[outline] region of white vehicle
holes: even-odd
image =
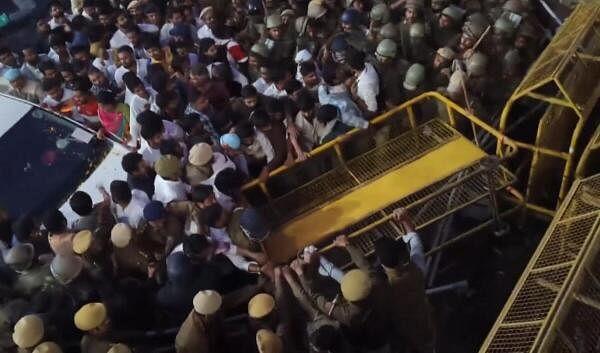
[[[68,205],[68,198],[77,190],[88,192],[95,204],[103,198],[98,187],[103,186],[108,189],[109,182],[116,179],[125,180],[127,176],[121,166],[121,158],[129,151],[114,139],[97,140],[95,133],[77,122],[49,111],[23,100],[0,93],[0,208],[7,210],[12,217],[18,217],[24,214],[39,216],[49,209],[59,208],[65,215],[70,225],[77,217]]]

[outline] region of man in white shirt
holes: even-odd
[[[155,190],[154,199],[161,202],[165,205],[173,201],[180,201],[187,200],[187,194],[191,191],[191,187],[181,181],[182,170],[179,158],[172,155],[167,155],[165,156],[161,156],[155,164],[155,169],[157,173],[154,184]]]
[[[126,94],[126,100],[129,105],[130,111],[130,119],[129,123],[131,139],[128,141],[128,145],[132,147],[137,147],[140,136],[141,127],[138,121],[138,115],[146,111],[150,110],[154,98],[145,87],[140,79],[132,72],[127,72],[122,76],[126,87],[132,94],[128,100]]]
[[[72,99],[74,96],[74,92],[71,90],[62,87],[61,81],[58,79],[51,78],[53,79],[44,79],[42,82],[42,89],[45,93],[45,96],[42,102],[42,105],[54,111],[58,111],[63,108],[72,103]]]
[[[120,89],[125,87],[123,79],[124,74],[128,72],[134,72],[142,81],[143,83],[146,78],[147,74],[148,59],[135,59],[134,53],[132,48],[128,46],[123,46],[118,49],[117,54],[118,59],[121,64],[114,72],[114,80]]]
[[[135,189],[131,190],[127,182],[120,180],[116,180],[110,183],[110,192],[113,203],[111,208],[115,217],[118,222],[127,224],[132,228],[136,229],[143,218],[143,209],[150,201],[145,192]]]
[[[379,94],[379,77],[374,67],[370,63],[366,63],[362,54],[353,54],[348,59],[348,63],[352,71],[356,78],[356,89],[355,96],[359,99],[358,103],[364,113],[371,116],[376,114],[378,111],[377,95]]]
[[[239,216],[233,217],[218,204],[214,204],[202,210],[202,215],[203,223],[209,227],[209,236],[213,244],[217,244],[224,248],[223,254],[231,261],[233,265],[242,270],[252,273],[256,273],[261,271],[261,264],[266,261],[266,255],[260,250],[244,246],[239,242],[232,241],[229,231],[235,230],[239,231]],[[242,233],[237,235],[246,238]]]

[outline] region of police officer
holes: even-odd
[[[438,48],[446,46],[453,47],[457,45],[460,39],[460,28],[464,14],[464,10],[452,4],[451,6],[445,7],[437,17],[432,27],[433,44]]]
[[[264,38],[262,42],[269,51],[269,57],[274,62],[280,62],[291,59],[293,57],[295,46],[293,42],[285,38],[286,30],[286,26],[284,26],[281,16],[278,14],[272,14],[266,18],[266,30]]]
[[[390,20],[390,11],[385,3],[376,3],[371,9],[369,16],[370,20],[369,25],[367,32],[367,36],[371,41],[375,41],[380,30],[383,25],[387,24]]]
[[[408,62],[402,59],[397,55],[398,49],[397,43],[390,39],[384,39],[379,43],[375,52],[375,58],[372,62],[378,73],[379,73],[381,88],[380,100],[384,103],[386,110],[396,106],[402,102],[402,94],[398,82],[402,81],[405,72],[408,67]]]

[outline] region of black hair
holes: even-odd
[[[146,49],[155,48],[159,48],[160,50],[161,46],[159,40],[154,36],[147,36],[143,41],[143,47]]]
[[[126,45],[122,46],[117,49],[117,54],[122,53],[128,53],[132,55],[132,56],[134,55],[134,51],[133,50],[130,46]]]
[[[55,34],[51,34],[49,37],[48,42],[50,47],[65,45],[66,43],[65,35],[57,33]]]
[[[146,140],[150,140],[151,139],[158,134],[162,134],[164,131],[164,126],[162,120],[157,121],[153,120],[149,120],[144,122],[144,124],[141,124],[141,129],[140,133],[142,137]]]
[[[73,90],[78,91],[87,92],[91,89],[92,85],[90,81],[87,77],[83,77],[77,76],[74,81],[73,86]]]
[[[48,91],[54,88],[59,87],[63,84],[62,83],[59,78],[44,78],[42,81],[42,90],[47,92]]]
[[[292,95],[295,92],[302,89],[303,87],[302,83],[295,79],[294,79],[287,81],[284,88],[286,92],[288,95]]]
[[[89,54],[89,47],[85,45],[75,45],[70,48],[70,53],[73,55],[83,52]]]
[[[266,107],[266,113],[270,115],[279,113],[283,113],[285,112],[285,108],[284,104],[283,99],[269,99],[267,103],[265,109]]]
[[[202,210],[201,215],[202,223],[207,225],[210,227],[214,227],[217,223],[223,211],[223,208],[217,203],[203,209]]]
[[[172,91],[164,90],[157,94],[155,98],[155,102],[158,107],[162,110],[164,110],[168,105],[171,101],[177,100],[178,97],[176,93]]]
[[[256,128],[260,128],[265,127],[271,124],[271,120],[268,114],[265,112],[261,110],[257,110],[252,113],[250,117],[250,121]]]
[[[167,155],[172,155],[177,157],[178,158],[183,158],[179,144],[179,142],[174,139],[163,139],[161,142],[159,149],[160,150],[160,154],[164,156]]]
[[[252,136],[256,133],[255,132],[252,126],[249,122],[242,122],[238,124],[237,124],[234,129],[236,134],[242,139],[247,138]]]
[[[351,55],[348,55],[347,60],[347,62],[348,66],[354,70],[358,71],[362,71],[365,67],[365,57],[364,53],[360,52],[356,52]]]
[[[8,47],[4,46],[0,47],[0,55],[3,55],[12,54],[12,52]]]
[[[311,73],[316,72],[316,68],[314,62],[310,61],[308,61],[300,63],[299,68],[300,74],[303,76],[305,76]]]
[[[326,104],[319,107],[319,108],[316,114],[316,116],[317,120],[323,123],[327,123],[331,121],[337,117],[338,113],[338,108],[335,106],[330,104]]]
[[[204,235],[198,234],[190,234],[189,236],[185,237],[182,244],[183,246],[183,252],[186,256],[190,257],[194,257],[202,253],[206,249],[210,246],[208,239]]]
[[[241,90],[241,97],[244,98],[256,97],[258,96],[258,92],[256,88],[252,85],[251,84],[244,86]]]
[[[194,202],[203,202],[209,197],[214,194],[214,192],[213,188],[209,185],[208,185],[201,184],[196,186],[192,187],[190,194],[190,200]]]
[[[126,173],[130,174],[137,170],[139,163],[143,160],[143,156],[139,153],[135,152],[131,152],[124,155],[121,161],[121,165],[123,169]]]
[[[24,215],[20,217],[13,223],[12,228],[14,235],[19,242],[29,242],[31,234],[35,228],[35,224],[33,218],[27,215]]]
[[[127,71],[123,76],[123,81],[128,89],[132,92],[134,91],[136,87],[143,86],[143,83],[139,77],[134,73],[130,71]]]
[[[71,63],[62,63],[58,65],[58,69],[60,72],[67,71],[73,73],[74,73],[74,71],[73,67]]]
[[[166,72],[161,64],[155,63],[157,64],[152,64],[148,66],[148,80],[152,88],[156,91],[161,93],[166,91],[167,85],[170,79],[168,73]]]
[[[340,342],[340,332],[337,328],[329,324],[321,326],[316,330],[309,335],[309,341],[320,351],[324,351],[335,352],[339,350]]]
[[[110,183],[110,193],[112,198],[114,202],[121,203],[119,202],[128,203],[132,198],[132,193],[130,188],[126,181],[119,180],[115,180]]]
[[[208,71],[206,66],[202,64],[198,63],[191,67],[190,73],[197,76],[208,75]]]
[[[193,88],[188,91],[188,102],[193,104],[195,102],[200,98],[203,97],[203,98],[207,98],[205,94],[204,94],[200,91],[196,89]]]
[[[92,212],[93,208],[93,203],[90,195],[82,191],[78,191],[73,194],[69,200],[69,204],[71,208],[74,212],[80,216],[87,216]]]
[[[162,117],[156,113],[150,110],[145,110],[137,115],[137,122],[141,125],[145,125],[146,123],[161,122],[162,124]]]
[[[215,40],[209,37],[205,37],[207,38],[203,38],[198,41],[198,51],[201,55],[205,53],[210,47],[216,44]]]
[[[117,104],[117,103],[114,92],[105,90],[103,90],[98,93],[96,98],[97,98],[98,103],[103,104]]]
[[[338,82],[338,77],[337,73],[338,69],[337,65],[333,64],[328,64],[323,66],[322,73],[322,77],[325,83],[329,86],[333,86],[337,84]]]
[[[49,60],[45,60],[47,61],[41,61],[38,67],[40,70],[41,71],[43,72],[47,70],[56,69],[56,65],[53,61]]]
[[[389,268],[393,268],[397,266],[402,263],[405,263],[409,261],[409,252],[406,245],[402,240],[398,241],[385,237],[375,240],[375,253],[382,265]]]
[[[300,93],[296,102],[297,106],[300,111],[309,111],[313,109],[314,109],[315,105],[316,102],[314,97],[308,92],[305,91]]]
[[[65,231],[67,227],[67,221],[65,217],[62,212],[57,209],[52,209],[44,214],[43,219],[43,225],[49,232],[53,233],[57,233]]]
[[[81,15],[75,15],[70,21],[71,29],[74,31],[83,31],[88,25],[89,27],[89,22],[87,18]]]
[[[232,168],[227,168],[220,171],[215,177],[214,185],[218,191],[228,196],[233,197],[237,194],[243,185],[245,178],[244,174],[237,170]]]

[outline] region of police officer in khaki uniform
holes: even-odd
[[[407,345],[411,352],[435,352],[435,330],[431,306],[426,297],[424,275],[418,267],[411,261],[411,257],[404,240],[396,241],[385,237],[378,240],[375,244],[375,253],[384,270],[389,287],[390,295],[389,311],[391,311],[393,326],[393,337]],[[405,210],[394,211],[394,221],[402,224],[407,233],[414,233],[414,227]]]
[[[222,304],[222,298],[219,293],[213,290],[201,290],[193,297],[193,309],[182,324],[175,339],[175,346],[177,353],[218,353],[223,349],[222,334],[222,318],[219,311]]]
[[[116,271],[120,277],[133,277],[143,279],[153,276],[156,270],[157,261],[151,248],[140,245],[142,241],[128,225],[124,223],[118,223],[112,229],[110,238],[113,245],[113,256],[116,267]]]
[[[390,322],[386,286],[375,273],[371,272],[368,263],[359,250],[349,244],[348,239],[343,235],[336,238],[333,245],[346,249],[358,269],[352,270],[345,274],[341,282],[341,295],[332,301],[327,300],[322,294],[314,290],[309,278],[305,277],[300,266],[293,266],[304,289],[313,303],[319,310],[340,323],[347,339],[352,344],[366,351],[372,351],[385,348],[388,344],[388,338]]]

